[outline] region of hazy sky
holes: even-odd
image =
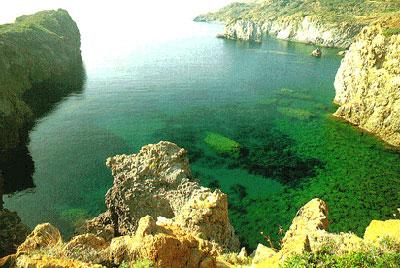
[[[150,44],[175,39],[193,34],[192,19],[199,14],[218,9],[234,0],[107,0],[4,0],[0,0],[0,24],[14,21],[17,16],[34,13],[41,10],[62,8],[67,10],[77,23],[81,33],[82,45],[82,51],[87,64],[94,65],[100,60],[108,56],[115,57],[116,53],[123,54],[134,49],[146,48]]]
[[[1,0],[0,9],[0,23],[9,22],[13,21],[18,15],[32,13],[40,10],[47,9],[63,8],[68,10],[71,14],[80,17],[83,15],[91,17],[105,16],[105,19],[120,19],[126,16],[132,17],[133,16],[143,19],[151,19],[157,16],[162,16],[168,13],[172,18],[179,13],[184,12],[190,16],[218,8],[234,0],[142,0],[138,1],[134,0],[96,0],[7,0]],[[150,11],[149,7],[151,7],[152,14],[145,11]]]

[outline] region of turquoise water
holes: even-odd
[[[371,220],[390,218],[400,203],[400,175],[399,154],[386,146],[375,138],[331,117],[336,108],[331,103],[334,96],[333,80],[341,59],[336,56],[336,50],[323,49],[324,56],[319,59],[309,56],[313,46],[268,39],[262,45],[231,41],[213,38],[222,26],[187,21],[186,26],[189,30],[178,38],[149,43],[145,45],[126,49],[120,53],[108,53],[95,62],[84,45],[83,54],[87,67],[87,80],[83,91],[69,96],[60,102],[54,109],[39,120],[30,134],[29,150],[35,165],[34,182],[36,187],[5,198],[5,207],[18,212],[24,222],[32,226],[42,222],[51,222],[60,228],[65,236],[71,235],[75,226],[85,219],[96,215],[104,210],[104,195],[112,183],[112,176],[104,164],[107,157],[117,154],[136,152],[145,144],[166,140],[174,142],[188,150],[193,172],[202,185],[220,189],[229,195],[231,220],[244,245],[254,248],[257,242],[265,242],[260,232],[271,236],[277,245],[279,240],[278,230],[281,225],[285,230],[298,209],[312,198],[319,197],[327,201],[330,207],[331,231],[352,231],[360,235]],[[208,135],[227,138],[240,144],[240,148],[233,152],[220,152],[207,139]]]

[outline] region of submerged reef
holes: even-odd
[[[280,0],[272,0],[268,1],[249,1],[238,3],[233,3],[215,12],[198,16],[193,20],[202,22],[215,21],[219,21],[225,24],[224,32],[217,36],[232,39],[261,42],[265,34],[276,36],[278,39],[291,40],[306,43],[310,43],[327,47],[339,47],[346,48],[350,46],[354,37],[362,28],[378,18],[394,12],[400,10],[400,3],[397,1],[369,1],[365,2],[341,0],[335,1],[316,1],[294,0],[290,1]]]
[[[138,154],[117,156],[107,159],[107,165],[113,170],[114,184],[107,194],[106,199],[108,210],[97,218],[87,221],[69,241],[64,241],[58,229],[47,223],[39,224],[19,246],[15,253],[0,259],[0,266],[13,267],[112,267],[116,266],[145,267],[272,267],[308,267],[308,261],[320,258],[330,259],[339,263],[344,258],[349,266],[368,263],[377,263],[387,267],[399,266],[400,248],[400,220],[372,221],[362,238],[350,233],[329,233],[328,207],[324,201],[316,198],[307,203],[299,210],[282,239],[279,247],[274,247],[267,236],[264,244],[260,244],[250,256],[244,247],[239,252],[239,243],[228,218],[227,197],[222,191],[200,187],[193,179],[190,170],[186,151],[173,143],[162,142],[144,146]],[[319,267],[327,267],[322,260]]]

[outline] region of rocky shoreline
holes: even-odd
[[[186,151],[171,142],[162,142],[144,146],[138,154],[117,156],[107,159],[107,165],[113,170],[114,184],[107,194],[106,199],[108,211],[96,218],[85,223],[70,241],[63,241],[59,231],[49,223],[39,224],[18,248],[15,253],[0,259],[0,266],[11,267],[115,267],[126,264],[141,262],[160,267],[277,267],[298,254],[321,252],[328,244],[333,250],[332,254],[341,255],[351,252],[367,252],[372,249],[387,251],[378,241],[389,238],[399,242],[400,220],[372,221],[362,239],[351,233],[332,234],[328,232],[328,208],[325,202],[317,198],[310,201],[300,209],[283,238],[279,250],[259,244],[255,252],[249,256],[243,247],[239,252],[239,242],[229,221],[228,212],[227,196],[218,190],[213,191],[198,185],[192,178]]]
[[[269,1],[249,1],[233,3],[217,11],[197,16],[193,21],[202,22],[219,21],[225,25],[223,33],[219,34],[218,37],[229,39],[258,42],[262,42],[264,36],[269,35],[283,40],[287,40],[327,47],[348,48],[362,28],[368,25],[377,19],[391,13],[400,7],[398,3],[393,2],[381,3],[377,2],[361,3],[356,6],[347,1],[337,1],[333,3],[329,1],[311,1],[295,0],[291,1],[275,0]]]

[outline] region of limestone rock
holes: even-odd
[[[252,262],[256,264],[256,263],[260,263],[262,261],[270,258],[276,254],[276,251],[272,249],[261,244],[258,244],[258,245],[254,253],[254,256]]]
[[[103,238],[108,241],[112,241],[111,240],[115,235],[115,227],[111,218],[111,214],[109,211],[105,211],[107,212],[101,214],[95,218],[85,221],[82,226],[79,226],[76,231],[76,234],[82,234],[91,233],[95,235]]]
[[[69,258],[89,263],[106,263],[109,257],[108,252],[109,243],[102,237],[98,237],[92,234],[86,234],[82,235],[79,235],[72,238],[62,249],[63,255]]]
[[[29,235],[23,243],[18,247],[17,251],[17,255],[32,253],[33,251],[58,245],[62,244],[62,239],[59,230],[47,222],[43,224],[38,224],[35,228]]]
[[[218,190],[213,192],[209,189],[203,187],[203,191],[197,191],[191,198],[182,208],[178,215],[174,219],[178,225],[192,232],[199,233],[200,237],[206,240],[212,240],[226,248],[233,250],[239,250],[239,240],[235,235],[234,230],[229,221],[228,214],[228,206],[227,195]]]
[[[295,218],[293,220],[291,225],[289,229],[282,240],[283,245],[289,244],[292,240],[298,238],[296,236],[307,235],[318,230],[328,230],[328,208],[326,203],[320,199],[316,198],[309,202],[298,211]]]
[[[335,79],[335,88],[336,92],[335,101],[340,106],[334,115],[344,119],[361,128],[375,134],[387,142],[395,146],[400,146],[400,34],[388,35],[385,34],[386,25],[397,18],[393,18],[378,22],[371,26],[364,28],[351,46],[342,62]]]
[[[150,216],[154,218],[161,217],[172,219],[179,226],[191,232],[196,232],[204,239],[214,241],[224,247],[234,250],[238,250],[239,242],[229,221],[226,195],[218,191],[213,192],[206,188],[202,187],[196,182],[192,178],[186,151],[171,142],[159,142],[161,143],[144,146],[138,154],[117,156],[107,159],[107,165],[111,168],[114,179],[114,185],[107,193],[106,198],[107,212],[99,217],[88,222],[81,230],[103,236],[100,231],[106,228],[114,230],[114,235],[125,235],[132,234],[136,231],[139,219],[146,216]]]
[[[230,21],[226,23],[223,34],[224,38],[241,40],[261,42],[263,35],[272,35],[279,39],[296,41],[304,43],[308,43],[328,47],[340,47],[345,48],[349,47],[352,42],[353,38],[362,28],[366,24],[358,23],[351,23],[343,22],[334,24],[330,23],[325,23],[317,16],[294,17],[290,16],[284,17],[274,18],[269,17],[256,21],[245,19],[239,19]]]
[[[251,21],[242,20],[232,21],[231,23],[226,25],[224,29],[224,33],[219,36],[223,36],[228,39],[242,40],[247,41],[261,42],[263,34],[260,25],[257,24]]]
[[[140,220],[138,228],[134,236],[122,236],[113,239],[110,246],[111,257],[114,264],[119,264],[123,261],[131,261],[143,259],[149,260],[154,263],[157,267],[215,267],[216,262],[215,258],[219,253],[221,249],[218,245],[202,239],[190,233],[176,225],[164,226],[157,225],[154,219],[150,217],[145,217]]]
[[[86,263],[71,259],[59,258],[48,256],[39,255],[31,256],[26,256],[24,255],[17,258],[16,266],[22,268],[54,268],[52,267],[61,268],[100,268],[104,266],[94,264]]]
[[[398,243],[400,243],[400,220],[394,219],[390,220],[382,221],[377,220],[373,220],[366,229],[364,236],[365,241],[375,242],[379,242],[379,240],[384,238],[388,238],[392,239]]]
[[[15,253],[18,245],[22,243],[30,232],[29,228],[21,222],[21,220],[16,212],[12,212],[8,210],[4,209],[0,211],[0,257],[10,254]]]

